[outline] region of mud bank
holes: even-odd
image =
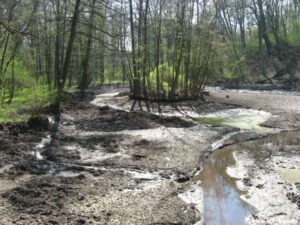
[[[224,146],[265,137],[277,131],[267,130],[256,132],[251,131],[270,117],[257,121],[249,127],[232,126],[232,124],[218,123],[210,123],[206,121],[194,121],[191,116],[199,117],[224,116],[224,112],[235,112],[247,109],[228,104],[205,101],[187,102],[176,104],[148,105],[142,102],[133,102],[117,90],[112,93],[98,93],[90,92],[84,97],[76,93],[65,94],[58,130],[50,145],[46,143],[48,133],[27,131],[15,136],[5,131],[1,131],[2,150],[0,154],[0,224],[107,224],[111,225],[170,224],[204,224],[205,213],[203,183],[192,179],[194,175],[201,172],[204,161],[216,150]],[[258,159],[259,170],[264,171],[264,160],[269,159],[262,150],[263,157]],[[264,209],[265,213],[255,215],[260,219],[266,219],[265,215],[269,215],[268,208]],[[249,123],[249,117],[244,118],[244,123]],[[285,218],[293,218],[290,213]],[[249,158],[256,160],[252,154]],[[290,204],[296,204],[287,199]],[[36,151],[40,154],[31,154]],[[292,154],[298,154],[295,150]]]
[[[242,195],[242,200],[256,207],[257,211],[251,215],[247,217],[247,223],[252,224],[299,224],[300,212],[300,190],[299,186],[300,178],[299,174],[295,173],[292,180],[287,178],[279,171],[284,170],[297,171],[300,167],[300,158],[299,151],[300,147],[299,136],[299,131],[283,132],[258,140],[246,142],[228,147],[232,151],[234,151],[234,156],[237,162],[237,166],[228,168],[227,173],[238,180],[237,184],[240,190],[248,191],[246,195]]]
[[[185,197],[191,188],[189,178],[200,165],[199,163],[212,151],[211,143],[218,141],[219,136],[234,131],[234,128],[211,127],[207,125],[201,125],[175,117],[163,117],[145,112],[138,112],[130,113],[123,110],[89,104],[92,100],[89,95],[84,100],[75,94],[68,94],[62,105],[62,110],[58,132],[49,146],[48,134],[25,133],[17,137],[13,143],[9,133],[5,142],[1,166],[1,205],[0,224],[160,224],[192,224],[203,221],[201,209],[195,206],[195,200],[187,201]],[[21,150],[18,145],[28,147]]]

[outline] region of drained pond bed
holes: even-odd
[[[0,224],[80,224],[134,225],[179,224],[183,225],[244,224],[277,224],[269,222],[274,220],[294,222],[299,214],[299,185],[297,185],[297,172],[300,168],[299,162],[300,136],[298,131],[281,132],[277,129],[267,128],[262,125],[271,118],[275,122],[281,119],[262,109],[253,109],[209,101],[182,102],[177,104],[151,104],[148,112],[145,103],[138,104],[131,112],[133,102],[119,90],[112,90],[116,93],[103,93],[84,99],[78,97],[77,93],[68,93],[62,105],[62,113],[54,134],[46,132],[23,131],[18,134],[1,130],[0,173],[1,188],[0,199]],[[202,172],[194,176],[196,170]]]

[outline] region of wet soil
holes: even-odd
[[[35,153],[42,142],[50,133],[46,131],[35,131],[19,125],[14,125],[9,129],[0,129],[0,224],[93,224],[126,225],[139,224],[187,225],[204,223],[205,218],[201,193],[206,184],[195,183],[192,178],[212,152],[225,145],[231,145],[238,142],[251,143],[246,141],[263,137],[270,134],[256,133],[218,124],[207,124],[189,119],[190,112],[194,115],[199,115],[237,108],[237,105],[212,101],[183,102],[176,104],[154,104],[148,105],[142,102],[134,102],[122,94],[112,97],[97,97],[101,92],[94,89],[83,96],[79,93],[66,93],[64,97],[58,130],[52,135],[50,145],[44,146],[39,150],[42,157],[38,158]],[[268,159],[271,150],[264,150],[250,156],[259,159],[257,165],[264,171],[264,161]],[[289,202],[295,201],[298,192],[292,191],[286,198],[290,198]],[[290,152],[287,149],[285,157],[299,154],[296,150]],[[270,126],[282,127],[276,119]],[[228,178],[231,187],[235,187],[232,179]]]
[[[231,175],[240,179],[237,186],[248,192],[242,198],[249,204],[256,205],[258,210],[247,218],[250,224],[260,223],[283,224],[281,223],[294,224],[298,224],[300,216],[300,186],[299,188],[300,177],[296,175],[291,179],[285,177],[279,170],[297,171],[300,167],[300,134],[297,129],[296,131],[283,131],[266,137],[229,146],[230,151],[234,151],[239,165],[230,172]],[[288,175],[292,175],[290,172]]]
[[[210,95],[208,98],[209,101],[221,103],[226,104],[232,104],[237,106],[249,108],[253,109],[264,110],[271,113],[276,116],[267,121],[264,125],[270,127],[274,127],[284,129],[300,129],[300,96],[299,92],[289,93],[291,92],[268,92],[262,93],[258,91],[236,90],[221,90],[212,88],[210,91]]]
[[[198,165],[200,158],[204,156],[209,148],[212,141],[217,139],[220,133],[227,133],[231,129],[217,128],[210,130],[205,126],[197,127],[195,123],[174,117],[161,117],[145,112],[137,112],[131,113],[106,107],[98,107],[88,103],[94,98],[94,94],[90,93],[84,98],[78,93],[68,93],[65,97],[62,107],[59,129],[55,136],[50,135],[51,145],[43,146],[40,159],[34,154],[50,132],[40,132],[20,127],[1,131],[0,198],[1,205],[0,224],[176,224],[192,224],[202,219],[200,213],[191,205],[185,203],[178,195],[190,187],[184,182],[189,180],[189,175]],[[206,130],[211,135],[206,135],[199,139],[199,135],[195,135],[195,130]],[[187,133],[191,134],[189,139],[183,138]],[[195,151],[196,146],[200,147],[201,151]],[[183,157],[189,163],[182,162]]]

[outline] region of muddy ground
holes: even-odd
[[[300,123],[298,106],[299,96],[292,96],[286,107],[276,101],[271,106],[260,103],[252,104],[258,100],[249,94],[242,95],[241,99],[231,93],[213,92],[203,101],[164,104],[137,102],[128,99],[124,89],[119,90],[92,90],[83,98],[79,93],[66,93],[62,105],[60,120],[53,124],[51,131],[38,131],[30,129],[25,123],[0,126],[0,224],[87,224],[128,225],[136,224],[187,225],[204,223],[203,194],[200,182],[194,182],[191,178],[200,171],[205,160],[215,150],[227,145],[237,148],[235,157],[242,162],[236,165],[244,171],[242,175],[233,172],[233,176],[242,176],[240,181],[251,181],[254,185],[243,185],[255,199],[259,198],[251,188],[256,187],[266,192],[263,186],[255,183],[257,177],[262,176],[257,170],[265,174],[275,174],[273,165],[283,163],[286,159],[299,157],[300,142],[298,135],[299,131],[279,131],[284,130],[299,129]],[[209,124],[193,120],[189,116],[202,115],[238,108],[246,108],[263,109],[275,115],[263,124],[267,127],[278,128],[264,132],[242,131],[238,128],[216,124]],[[279,188],[275,195],[269,195],[269,205],[262,207],[259,201],[249,202],[260,210],[249,217],[250,221],[258,221],[262,224],[268,224],[271,218],[276,214],[292,221],[299,213],[299,183],[289,184],[276,175]],[[264,144],[252,142],[266,139],[278,147],[268,148]],[[285,207],[272,207],[279,198]],[[296,161],[293,165],[286,162],[285,167],[300,168]],[[250,159],[254,161],[251,167],[241,163]],[[240,143],[247,149],[239,155]],[[265,146],[252,151],[250,146]],[[284,212],[286,208],[295,210],[291,213]],[[268,96],[265,100],[269,103],[273,99]],[[265,181],[265,187],[271,189],[270,185]],[[283,134],[290,137],[280,139]],[[282,140],[276,144],[273,140]],[[102,93],[117,93],[106,95]],[[283,192],[288,187],[289,191]]]

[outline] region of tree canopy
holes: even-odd
[[[0,4],[0,95],[2,103],[10,103],[20,89],[36,86],[46,86],[58,96],[67,88],[75,86],[84,92],[91,84],[96,85],[107,83],[128,83],[132,98],[154,99],[187,99],[201,97],[204,87],[208,82],[227,79],[243,81],[251,79],[250,61],[256,60],[261,66],[267,58],[273,64],[276,70],[275,77],[285,74],[295,77],[299,54],[300,32],[300,1],[288,0],[149,0],[53,0],[49,1],[33,0],[2,0]],[[255,72],[272,82],[262,65],[260,70]]]

